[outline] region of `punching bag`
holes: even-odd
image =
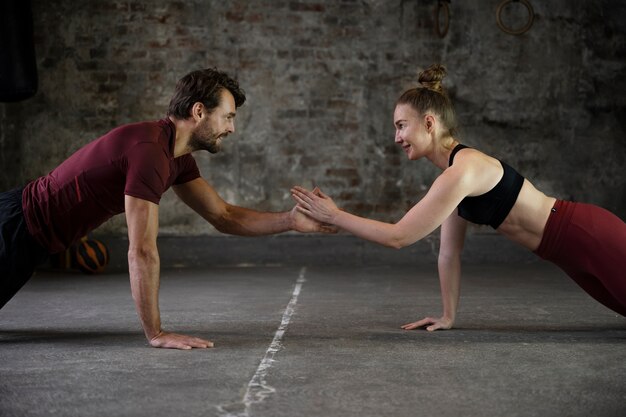
[[[30,0],[0,0],[0,102],[12,102],[27,99],[36,93],[38,84],[33,37],[33,26]]]

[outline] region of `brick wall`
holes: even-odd
[[[438,61],[447,65],[450,73],[447,83],[457,108],[463,141],[505,159],[550,195],[598,203],[626,217],[626,164],[625,107],[626,7],[618,0],[596,2],[557,0],[547,3],[532,0],[536,15],[532,29],[522,36],[509,36],[498,29],[494,16],[499,0],[451,3],[451,26],[446,38],[435,35],[433,13],[437,1],[397,0],[190,1],[32,0],[40,90],[34,98],[18,103],[0,104],[0,185],[5,189],[47,172],[78,148],[118,124],[163,117],[176,80],[192,69],[214,65],[238,78],[249,98],[237,117],[237,133],[227,139],[224,152],[218,155],[198,154],[197,159],[202,172],[224,198],[233,203],[264,210],[286,210],[292,205],[288,190],[294,184],[319,185],[347,210],[389,221],[396,220],[426,192],[438,172],[427,162],[408,162],[393,141],[392,109],[397,96],[416,82],[416,71]],[[166,235],[217,233],[168,193],[161,205],[161,230]],[[103,226],[104,232],[124,234],[124,218],[119,216]],[[505,15],[512,23],[524,19],[523,12],[512,9]]]

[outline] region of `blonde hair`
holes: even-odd
[[[440,64],[434,64],[425,70],[419,73],[418,80],[422,87],[413,88],[404,92],[397,101],[395,105],[404,104],[408,104],[422,116],[429,111],[436,113],[449,135],[453,137],[457,135],[457,123],[454,109],[446,91],[442,85],[442,81],[447,74],[446,68]]]

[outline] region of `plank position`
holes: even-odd
[[[42,264],[50,254],[61,252],[114,215],[125,212],[127,222],[129,243],[128,257],[131,291],[146,338],[153,347],[186,349],[213,347],[213,342],[199,338],[165,331],[161,325],[158,301],[160,266],[157,246],[159,201],[170,185],[180,199],[221,232],[247,236],[275,234],[291,230],[302,232],[333,232],[334,228],[323,225],[294,209],[280,213],[260,212],[226,203],[200,174],[191,152],[202,150],[214,153],[220,152],[222,140],[235,131],[234,122],[237,108],[244,104],[246,97],[238,82],[214,68],[190,72],[178,82],[169,106],[167,117],[162,120],[129,124],[118,127],[81,148],[48,174],[14,190],[0,193],[0,308],[4,306],[31,277],[36,266]]]
[[[476,224],[489,225],[501,234],[560,267],[593,298],[621,315],[626,317],[626,224],[613,213],[594,205],[558,200],[537,190],[532,183],[504,162],[459,143],[456,138],[456,122],[453,106],[441,83],[446,74],[444,66],[434,65],[420,74],[419,80],[422,86],[408,90],[397,101],[394,113],[395,141],[404,150],[409,160],[427,159],[442,171],[426,195],[398,223],[390,224],[360,217],[339,209],[330,197],[318,191],[314,193],[302,187],[293,187],[292,192],[301,212],[321,222],[335,225],[361,238],[394,248],[407,246],[423,238],[441,226],[441,241],[438,259],[438,266],[444,313],[439,317],[429,317],[404,325],[403,329],[414,329],[427,326],[427,330],[450,329],[454,323],[458,306],[461,271],[461,255],[468,221]]]

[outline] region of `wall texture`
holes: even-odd
[[[73,151],[119,124],[163,117],[176,80],[190,70],[213,65],[237,77],[249,97],[237,117],[237,133],[229,137],[220,155],[196,154],[196,158],[203,174],[228,202],[264,210],[285,210],[292,206],[288,190],[294,184],[318,184],[348,210],[387,221],[396,220],[425,193],[438,172],[426,161],[408,162],[393,140],[392,112],[395,100],[404,89],[415,85],[417,71],[435,62],[445,63],[450,73],[446,82],[456,106],[461,126],[461,140],[508,161],[547,194],[600,204],[626,218],[626,129],[626,4],[619,0],[584,1],[576,0],[532,1],[536,18],[530,31],[520,36],[507,35],[496,26],[495,12],[500,0],[450,3],[450,32],[442,39],[434,33],[435,0],[236,0],[226,1],[188,0],[114,1],[60,0],[55,2],[32,0],[40,88],[36,97],[18,103],[0,104],[0,187],[5,190],[49,171]],[[213,234],[217,233],[168,192],[161,205],[161,234]],[[503,12],[506,22],[516,27],[527,18],[520,4],[512,4]],[[123,235],[126,227],[121,215],[101,227],[104,232]]]

